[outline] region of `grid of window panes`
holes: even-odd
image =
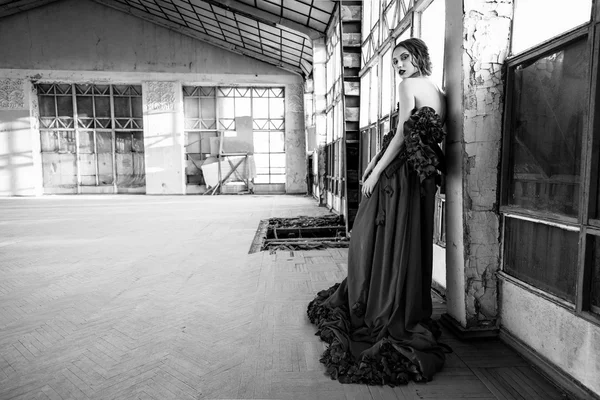
[[[211,152],[211,137],[215,138],[218,136],[216,114],[216,87],[190,86],[183,86],[184,116],[185,143],[186,159],[186,178],[188,184],[193,184],[204,185],[205,183],[201,168],[203,162]]]
[[[433,66],[432,80],[441,88],[443,84],[443,73],[445,26],[445,0],[436,0],[425,2],[416,2],[422,10],[417,13],[414,0],[368,0],[363,3],[362,36],[361,58],[363,69],[361,73],[360,87],[361,97],[359,126],[361,127],[360,154],[360,176],[364,172],[369,160],[377,154],[384,135],[396,129],[397,113],[397,88],[399,83],[391,64],[392,53],[396,44],[410,37],[418,35],[427,43]],[[443,246],[445,242],[445,225],[441,219],[445,217],[445,212],[436,212],[436,243]],[[436,208],[445,209],[444,194],[438,191],[436,198]],[[413,23],[416,18],[420,20],[414,23],[421,27],[420,32],[414,32]]]
[[[326,122],[327,164],[326,188],[332,196],[328,196],[327,201],[327,205],[334,208],[338,212],[342,211],[339,197],[342,196],[343,178],[342,154],[344,121],[344,102],[342,101],[341,90],[343,82],[342,42],[341,37],[341,24],[339,22],[334,22],[334,26],[330,29],[330,33],[326,45],[327,56],[326,63],[326,85],[327,89],[326,102]]]
[[[506,113],[501,210],[505,215],[504,254],[504,271],[544,291],[574,304],[577,312],[599,314],[600,283],[598,248],[600,233],[600,223],[597,219],[598,148],[600,148],[600,133],[592,126],[600,124],[599,104],[600,93],[591,90],[598,78],[598,70],[592,71],[590,65],[597,65],[598,55],[592,50],[599,45],[600,35],[595,35],[591,47],[594,22],[590,22],[591,1],[576,1],[581,7],[571,10],[572,6],[557,13],[558,2],[550,1],[556,6],[540,12],[549,13],[546,28],[533,32],[525,31],[525,27],[532,21],[525,0],[515,0],[513,51],[537,45],[529,51],[508,60]],[[540,42],[575,27],[583,21],[584,25],[546,42]],[[578,288],[577,281],[584,283]]]
[[[36,84],[40,113],[40,129],[44,182],[45,187],[95,186],[142,187],[145,182],[142,106],[141,85],[50,84]],[[61,164],[60,171],[55,171],[49,166]]]
[[[187,157],[191,164],[189,168],[200,165],[210,151],[210,137],[217,137],[219,132],[223,132],[223,137],[237,137],[236,118],[251,117],[252,121],[254,156],[256,171],[255,184],[285,183],[285,116],[284,89],[279,87],[201,87],[183,86]],[[194,178],[188,174],[188,182],[197,181],[201,182],[201,178]]]

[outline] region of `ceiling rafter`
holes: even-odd
[[[0,18],[25,11],[45,5],[59,0],[31,0],[27,1],[19,0],[11,0],[13,1],[4,2],[0,3]]]
[[[256,59],[260,61],[269,63],[288,71],[302,75],[306,72],[298,66],[277,60],[265,61],[265,55],[233,44],[226,41],[184,26],[155,16],[149,13],[133,7],[128,6],[113,0],[94,0],[95,2],[130,14],[149,21],[180,33],[200,40],[235,53]]]
[[[308,0],[92,0],[95,2],[121,11],[194,38],[242,55],[256,59],[307,77],[311,73],[313,58],[312,40],[324,37],[338,3],[334,1]],[[60,0],[0,0],[0,18],[39,7]]]
[[[312,40],[317,39],[324,36],[324,33],[289,19],[285,18],[281,15],[272,14],[257,7],[253,7],[239,1],[233,0],[201,0],[207,3],[219,6],[233,12],[261,22],[275,26],[280,25],[303,34]]]

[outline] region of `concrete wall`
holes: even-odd
[[[501,285],[501,325],[512,335],[530,347],[536,352],[600,396],[600,327],[577,317],[566,309],[555,304],[508,281],[503,281]]]
[[[41,173],[36,173],[41,164],[40,155],[40,141],[34,130],[38,122],[30,117],[31,97],[28,83],[22,79],[14,79],[0,78],[0,196],[29,196],[41,194]]]
[[[300,76],[263,62],[230,52],[130,15],[88,0],[64,0],[0,19],[0,121],[0,195],[38,195],[42,193],[41,163],[34,160],[40,156],[35,94],[30,100],[31,82],[116,83],[139,84],[150,82],[176,82],[179,94],[181,84],[200,85],[278,86],[286,88],[286,105],[292,104],[294,111],[286,111],[286,143],[290,152],[288,156],[288,183],[292,193],[305,192],[305,158],[303,104],[292,101],[303,80]],[[173,158],[183,154],[177,135],[184,135],[174,116],[170,134],[175,134],[169,156],[150,148],[146,156],[157,162],[163,157],[174,169],[154,182],[147,171],[147,188],[157,185],[162,189],[151,189],[152,193],[181,193],[179,180],[185,178],[181,161]],[[16,105],[5,100],[19,92],[23,102]],[[149,130],[154,122],[152,118],[145,120],[145,128]]]

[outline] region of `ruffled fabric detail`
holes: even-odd
[[[337,333],[337,327],[342,323],[345,327],[345,331],[350,332],[350,313],[346,306],[331,308],[325,301],[336,291],[340,284],[338,283],[328,289],[320,291],[315,298],[309,304],[307,312],[310,321],[318,327],[316,335],[329,345],[320,358],[320,362],[326,366],[326,374],[330,376],[332,380],[338,380],[342,383],[356,383],[372,385],[387,385],[392,387],[406,384],[410,381],[423,382],[431,380],[432,376],[423,376],[416,353],[412,348],[400,345],[388,339],[383,339],[375,346],[364,352],[359,359],[355,358]],[[437,338],[441,332],[435,321],[429,320],[427,325]],[[361,303],[356,303],[351,311],[357,314],[361,314]],[[442,349],[445,354],[448,350]]]
[[[403,148],[398,157],[406,161],[413,170],[417,172],[422,183],[426,178],[439,173],[445,173],[445,163],[444,156],[439,146],[446,136],[440,116],[430,107],[423,107],[413,111],[413,113],[403,125],[404,143]],[[385,151],[394,136],[395,131],[391,131],[383,137],[382,146],[382,151]]]

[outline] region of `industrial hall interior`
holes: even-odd
[[[600,0],[0,0],[0,399],[166,399],[600,399]],[[434,196],[432,298],[445,340],[452,349],[444,368],[431,382],[400,387],[344,385],[326,376],[318,358],[324,349],[306,317],[306,305],[315,294],[345,277],[349,240],[362,197],[363,173],[398,124],[400,76],[395,72],[391,57],[397,42],[418,37],[428,45],[432,66],[430,80],[446,94],[445,140],[440,144],[448,167]],[[282,246],[279,250],[253,249],[272,218],[300,218],[329,220],[328,227],[284,228],[261,240]],[[323,231],[322,240],[303,241],[296,236]],[[313,243],[313,248],[298,248],[299,243]]]

